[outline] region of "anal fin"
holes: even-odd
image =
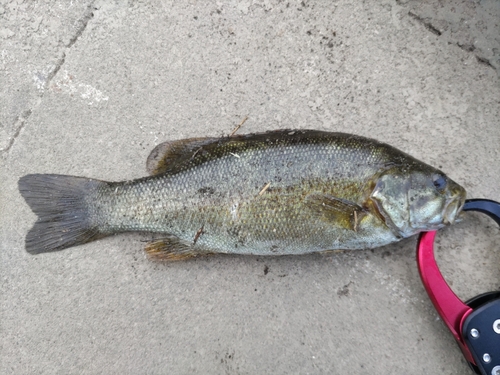
[[[307,205],[314,211],[319,214],[322,219],[332,223],[333,224],[352,230],[357,231],[359,222],[367,213],[365,209],[354,202],[341,198],[339,198],[325,194],[315,193],[307,196],[305,200]]]
[[[184,260],[204,255],[208,255],[212,253],[204,251],[195,248],[193,244],[182,240],[177,237],[172,236],[148,242],[145,248],[145,251],[150,259],[161,261],[175,261]]]

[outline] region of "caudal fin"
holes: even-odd
[[[91,221],[86,198],[100,184],[105,182],[78,177],[48,174],[32,174],[21,177],[18,183],[19,191],[38,218],[32,229],[28,233],[26,237],[26,249],[29,253],[34,254],[56,251],[95,240],[103,236]]]

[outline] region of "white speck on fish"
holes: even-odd
[[[238,208],[239,206],[238,201],[231,206],[230,214],[231,213],[232,220],[235,221],[238,219]]]
[[[261,190],[258,195],[260,196],[264,194],[266,190],[270,187],[271,183],[269,181]]]

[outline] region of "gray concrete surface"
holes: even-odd
[[[41,2],[1,0],[0,11],[0,374],[471,374],[453,340],[438,317],[421,285],[414,258],[415,238],[377,250],[313,256],[274,258],[224,256],[160,265],[147,260],[142,251],[144,236],[133,234],[113,237],[58,253],[31,256],[24,251],[24,238],[35,218],[17,191],[17,179],[27,173],[62,173],[118,181],[145,175],[145,159],[155,144],[174,138],[227,135],[245,116],[249,116],[240,133],[283,128],[311,128],[350,132],[381,139],[443,170],[467,189],[469,197],[485,197],[500,200],[498,167],[500,136],[499,36],[500,3],[496,0],[404,1],[243,1],[221,2],[57,1]],[[445,276],[459,296],[465,299],[500,287],[499,228],[481,216],[470,214],[464,222],[439,234],[437,254]]]

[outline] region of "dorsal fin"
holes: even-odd
[[[147,171],[152,175],[160,175],[192,159],[202,147],[217,140],[217,138],[192,138],[173,141],[168,141],[160,144],[155,147],[148,157],[147,162]]]
[[[219,138],[192,138],[174,141],[165,142],[156,146],[149,156],[147,162],[147,170],[152,175],[159,175],[167,173],[177,173],[186,167],[189,162],[195,165],[230,154],[237,155],[241,152],[252,149],[259,149],[268,146],[280,144],[285,144],[289,145],[307,142],[328,142],[333,133],[311,130],[276,130],[267,132],[242,135],[236,135]],[[350,138],[355,136],[339,133],[335,133],[339,136]]]

